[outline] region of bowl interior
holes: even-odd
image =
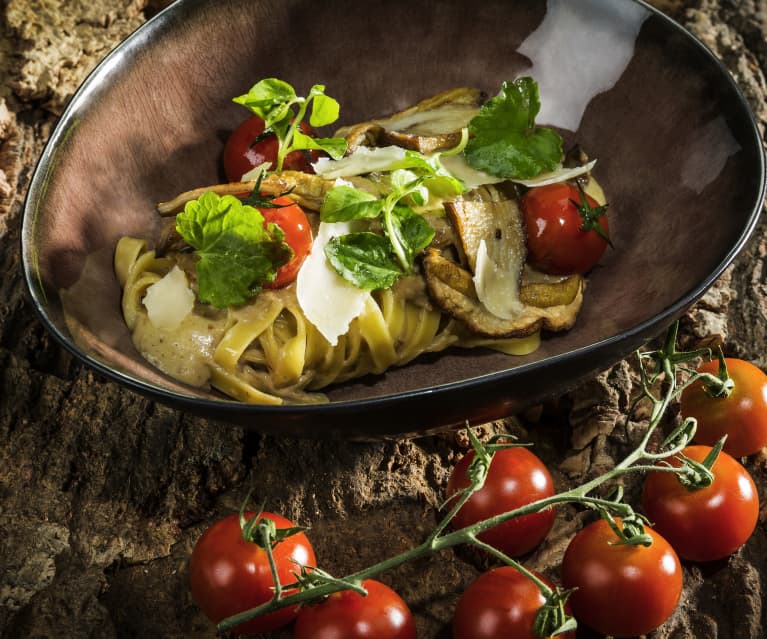
[[[761,208],[764,180],[762,149],[750,111],[726,72],[698,42],[668,19],[641,3],[606,0],[435,2],[426,0],[334,1],[319,8],[308,0],[180,0],[139,30],[108,57],[83,85],[57,127],[33,178],[24,215],[23,252],[28,283],[43,321],[66,346],[98,369],[137,390],[182,407],[221,416],[258,416],[257,426],[268,428],[277,420],[299,425],[308,418],[334,420],[333,413],[368,411],[379,402],[395,411],[399,402],[425,404],[448,392],[476,398],[455,414],[454,422],[508,410],[615,362],[659,330],[704,292],[743,245]],[[568,144],[580,144],[598,163],[594,173],[607,192],[613,248],[590,276],[583,311],[571,332],[546,338],[538,352],[516,359],[491,351],[453,351],[420,359],[408,366],[330,389],[330,405],[278,411],[242,406],[178,384],[148,365],[133,348],[120,313],[120,290],[112,270],[112,253],[121,235],[154,238],[160,224],[153,205],[184,190],[222,181],[221,154],[226,136],[248,113],[230,101],[261,78],[273,76],[288,80],[302,94],[319,82],[341,103],[341,125],[392,112],[444,89],[475,85],[490,94],[517,75],[532,75],[539,83],[543,107],[538,121],[560,127]],[[504,386],[507,399],[500,403],[478,391]]]

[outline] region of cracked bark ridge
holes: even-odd
[[[41,328],[23,291],[18,248],[22,202],[31,171],[56,118],[79,83],[104,54],[164,4],[166,0],[8,0],[0,8],[0,238],[0,460],[0,638],[55,637],[112,637],[213,638],[215,630],[192,603],[186,583],[188,557],[197,538],[212,520],[236,510],[249,490],[268,507],[312,528],[310,533],[322,566],[334,574],[344,574],[419,543],[436,522],[449,469],[469,445],[464,432],[448,433],[412,441],[363,444],[275,439],[172,411],[100,379],[75,361]],[[646,427],[647,415],[640,410],[623,420],[637,387],[636,363],[630,357],[563,397],[512,419],[475,427],[482,439],[507,429],[530,441],[551,469],[557,486],[564,487],[598,474],[628,452]],[[733,558],[709,565],[686,565],[683,600],[672,618],[652,639],[754,639],[765,636],[764,583],[767,573],[767,506],[763,506],[757,533]],[[728,353],[767,367],[767,239],[763,222],[744,252],[682,321],[683,346],[720,342]],[[763,131],[766,122],[767,4],[764,0],[656,0],[655,4],[693,31],[726,63],[752,105]],[[404,596],[416,613],[419,637],[446,639],[457,595],[488,564],[488,558],[465,549],[425,559],[381,576]],[[570,538],[590,514],[562,507],[548,540],[525,560],[527,565],[556,579],[559,562]],[[764,501],[767,484],[767,456],[757,456],[748,463]],[[628,496],[638,494],[638,480],[626,480]]]

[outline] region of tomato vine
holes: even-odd
[[[267,553],[275,580],[274,595],[269,601],[226,618],[218,623],[218,629],[223,631],[235,628],[255,618],[284,608],[321,601],[334,593],[350,589],[364,594],[363,582],[405,563],[462,544],[469,544],[484,550],[507,566],[511,566],[537,586],[545,601],[538,611],[533,631],[539,636],[546,637],[573,631],[577,624],[564,607],[570,592],[554,586],[493,545],[482,540],[482,533],[511,520],[536,513],[564,503],[577,504],[596,511],[611,530],[618,546],[651,547],[658,535],[647,528],[648,520],[625,501],[620,486],[604,497],[595,493],[610,482],[630,473],[674,473],[691,489],[709,486],[714,479],[711,471],[721,447],[702,461],[687,458],[683,453],[695,436],[696,420],[687,416],[665,438],[657,448],[655,435],[673,401],[692,383],[704,383],[710,388],[730,386],[731,382],[719,375],[687,368],[687,364],[701,357],[712,356],[707,349],[684,352],[676,350],[677,323],[668,330],[663,346],[657,350],[637,353],[641,392],[630,408],[630,415],[642,399],[650,403],[648,426],[638,445],[610,470],[580,485],[460,527],[455,526],[457,514],[485,484],[494,456],[501,450],[521,444],[498,439],[483,444],[468,430],[473,449],[473,458],[466,472],[470,484],[449,497],[444,506],[449,510],[422,543],[408,550],[338,579],[318,567],[296,566],[294,583],[280,584],[272,555],[275,544],[268,527],[261,526],[258,543]],[[688,376],[680,381],[680,372]]]

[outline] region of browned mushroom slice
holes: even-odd
[[[477,113],[483,100],[481,90],[470,88],[458,88],[445,91],[421,101],[415,105],[389,117],[360,123],[341,128],[336,132],[337,136],[346,137],[349,153],[361,146],[380,146],[395,145],[425,153],[430,153],[436,150],[455,147],[461,141],[461,131]]]
[[[527,265],[523,272],[520,293],[520,299],[523,304],[540,307],[544,307],[568,304],[573,301],[582,286],[582,277],[577,274],[562,276],[546,274],[536,270]]]
[[[261,182],[260,188],[263,193],[275,196],[285,194],[306,210],[319,211],[327,191],[334,186],[334,181],[316,175],[298,171],[282,171],[284,172],[267,174]],[[256,181],[217,184],[198,188],[184,192],[169,201],[159,203],[156,208],[161,216],[174,215],[182,210],[187,202],[197,199],[206,192],[214,192],[220,195],[230,194],[234,195],[249,194],[255,187]],[[374,182],[366,178],[354,176],[346,179],[359,189],[378,195],[380,189]]]
[[[511,319],[521,312],[520,285],[526,257],[526,237],[523,218],[514,193],[499,186],[487,185],[463,194],[460,198],[446,204],[446,209],[459,237],[458,248],[465,262],[474,275],[477,297],[490,312],[501,318]]]
[[[514,262],[522,261],[518,264],[520,271],[526,256],[526,239],[522,215],[514,194],[501,186],[486,185],[464,193],[458,198],[445,204],[446,211],[459,239],[458,248],[462,257],[472,272],[476,272],[477,257],[482,241],[487,244],[488,254],[505,253],[510,260],[514,256]],[[492,250],[488,243],[499,244],[498,250]]]
[[[471,332],[478,335],[495,338],[523,337],[531,334],[542,328],[549,331],[563,331],[572,327],[582,304],[583,279],[576,275],[577,289],[574,298],[568,303],[540,308],[527,304],[522,305],[520,312],[512,319],[503,319],[488,311],[476,296],[471,274],[460,266],[442,256],[439,251],[432,249],[425,254],[423,265],[428,290],[433,301],[448,314],[464,323]],[[568,277],[561,285],[570,286]]]

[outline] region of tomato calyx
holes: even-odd
[[[726,440],[726,436],[724,436],[714,446],[701,463],[681,453],[676,457],[681,464],[682,470],[675,469],[679,483],[689,490],[698,490],[712,485],[714,481],[714,476],[712,469],[724,447]]]
[[[577,620],[569,614],[565,607],[568,599],[575,590],[556,587],[544,594],[545,602],[539,609],[535,617],[532,630],[534,635],[540,637],[555,637],[570,632],[574,632],[577,628]]]
[[[734,389],[735,385],[734,381],[729,375],[725,358],[721,348],[717,348],[717,352],[719,365],[716,375],[703,375],[701,378],[704,390],[710,397],[723,399],[729,397]]]
[[[590,204],[580,181],[575,181],[580,195],[580,202],[571,198],[570,201],[576,209],[582,220],[580,230],[585,233],[593,231],[598,235],[612,248],[614,248],[610,238],[600,224],[599,219],[606,214],[608,208],[608,204],[594,206]]]

